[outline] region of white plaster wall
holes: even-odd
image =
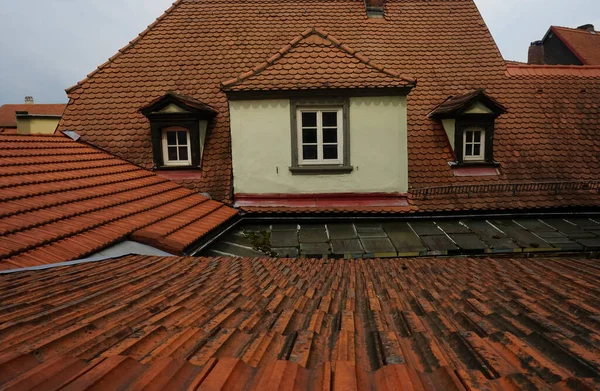
[[[292,162],[291,149],[290,100],[230,101],[234,186],[234,192],[238,194],[262,194],[279,193],[288,194],[331,193],[408,192],[407,128],[406,107],[406,97],[395,96],[393,97],[366,97],[350,99],[350,161],[355,170],[351,174],[303,175],[294,175],[288,170]]]

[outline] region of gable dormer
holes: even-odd
[[[483,88],[469,93],[450,97],[431,112],[428,117],[438,120],[442,123],[450,144],[454,151],[455,161],[451,165],[486,164],[495,164],[493,147],[494,143],[495,120],[506,111],[505,107],[485,93]]]
[[[155,169],[194,168],[201,168],[204,147],[208,133],[208,123],[216,116],[217,111],[211,107],[195,99],[171,92],[167,93],[139,110],[150,122],[151,128],[154,165]]]

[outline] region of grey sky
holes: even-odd
[[[114,54],[142,31],[171,4],[172,0],[1,0],[0,18],[0,104],[21,103],[25,95],[33,95],[37,103],[58,103],[68,101],[64,89],[76,83]],[[550,25],[577,26],[588,22],[600,27],[600,0],[475,0],[504,57],[513,60],[526,61],[528,43],[542,37]]]

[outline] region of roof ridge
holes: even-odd
[[[589,33],[589,31],[577,28],[563,26],[551,25],[551,28],[555,28],[567,30],[575,32],[585,33]],[[594,31],[596,31],[595,29]]]
[[[180,5],[185,1],[183,0],[175,0],[175,2],[157,18],[150,25],[136,37],[126,45],[117,51],[117,53],[111,57],[84,78],[72,86],[65,89],[67,95],[73,92],[79,88],[97,73],[113,62],[123,54],[129,50],[151,31],[159,23],[169,15]]]
[[[405,76],[399,73],[386,68],[371,61],[369,57],[363,55],[325,31],[316,27],[308,28],[298,35],[287,44],[283,46],[280,50],[265,61],[257,65],[250,71],[245,72],[234,78],[226,80],[221,83],[221,88],[231,87],[259,74],[270,66],[274,64],[281,59],[293,49],[299,45],[302,41],[312,35],[317,35],[333,44],[337,48],[360,61],[360,62],[392,77],[399,78],[414,84],[416,80]]]

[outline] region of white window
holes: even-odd
[[[481,161],[485,160],[485,131],[480,128],[468,128],[464,132],[463,140],[463,145],[464,161]]]
[[[297,117],[298,121],[297,127],[298,131],[298,160],[300,165],[323,164],[342,164],[343,160],[343,109],[340,107],[320,107],[316,108],[304,108],[298,109]]]
[[[172,127],[164,130],[162,135],[163,153],[164,162],[165,166],[186,166],[191,165],[191,151],[190,134],[188,130],[183,128],[178,128]]]

